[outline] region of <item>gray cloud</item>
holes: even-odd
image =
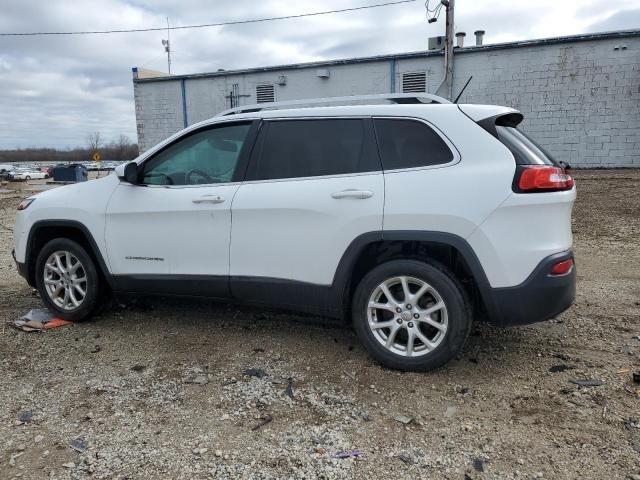
[[[55,37],[0,37],[0,148],[35,146],[74,146],[83,144],[87,133],[98,130],[108,139],[125,133],[135,140],[135,121],[130,67],[137,66],[166,71],[166,62],[161,43],[167,32],[156,32],[106,35]],[[273,22],[189,30],[171,31],[174,73],[188,73],[269,65],[419,50],[425,49],[427,37],[444,33],[444,17],[434,25],[425,22],[423,1],[408,4],[334,15]],[[356,6],[375,2],[368,0],[297,1],[203,0],[110,0],[74,1],[4,0],[0,19],[0,32],[163,27],[168,15],[173,26],[283,15]],[[503,0],[458,0],[456,4],[456,29],[465,30],[471,38],[474,30],[481,28],[487,31],[486,41],[494,42],[624,28],[638,24],[638,11],[632,9],[634,0],[621,0],[604,12],[600,0],[516,2]]]
[[[597,32],[621,30],[639,28],[640,26],[640,8],[637,9],[625,10],[611,15],[601,20],[596,21],[587,28],[591,32]]]

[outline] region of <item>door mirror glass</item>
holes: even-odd
[[[138,175],[137,164],[134,162],[129,162],[119,169],[118,174],[119,179],[128,183],[134,184],[138,184]]]

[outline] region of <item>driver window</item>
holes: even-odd
[[[250,127],[248,123],[216,127],[197,132],[177,141],[157,154],[145,163],[143,173],[143,184],[150,185],[200,185],[230,182],[233,177],[240,153]]]

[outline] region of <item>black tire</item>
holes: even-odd
[[[353,323],[357,334],[366,349],[373,358],[385,367],[405,371],[417,371],[422,372],[437,369],[456,357],[462,349],[470,332],[472,319],[469,303],[463,288],[450,271],[440,264],[411,260],[394,260],[380,265],[371,270],[358,285],[353,298],[352,309]],[[410,357],[390,351],[376,339],[369,325],[367,314],[370,297],[379,285],[386,280],[397,276],[408,276],[424,281],[433,287],[439,294],[447,309],[448,325],[441,342],[432,350],[422,356]]]
[[[50,241],[42,248],[37,258],[35,268],[35,276],[37,289],[41,298],[47,307],[60,318],[76,322],[89,319],[100,302],[102,290],[101,279],[94,262],[83,246],[74,241],[64,238],[58,238]],[[63,251],[72,253],[81,263],[87,279],[85,297],[77,308],[67,310],[56,304],[51,298],[45,287],[44,280],[45,263],[50,256],[57,251]]]

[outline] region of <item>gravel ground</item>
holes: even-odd
[[[575,171],[579,193],[574,215],[575,250],[578,267],[578,293],[576,305],[555,320],[526,328],[499,329],[477,324],[460,359],[431,374],[400,373],[381,368],[369,359],[349,328],[319,319],[197,301],[155,299],[116,301],[95,320],[41,333],[21,333],[6,323],[41,305],[38,298],[16,273],[9,251],[14,210],[24,192],[0,191],[0,352],[0,478],[71,479],[244,478],[332,478],[529,479],[640,479],[640,385],[633,383],[632,373],[640,370],[640,171]],[[569,382],[573,379],[598,379],[605,384],[586,388]],[[332,459],[337,452],[359,450],[359,458]],[[412,419],[407,425],[394,418],[401,414]]]

